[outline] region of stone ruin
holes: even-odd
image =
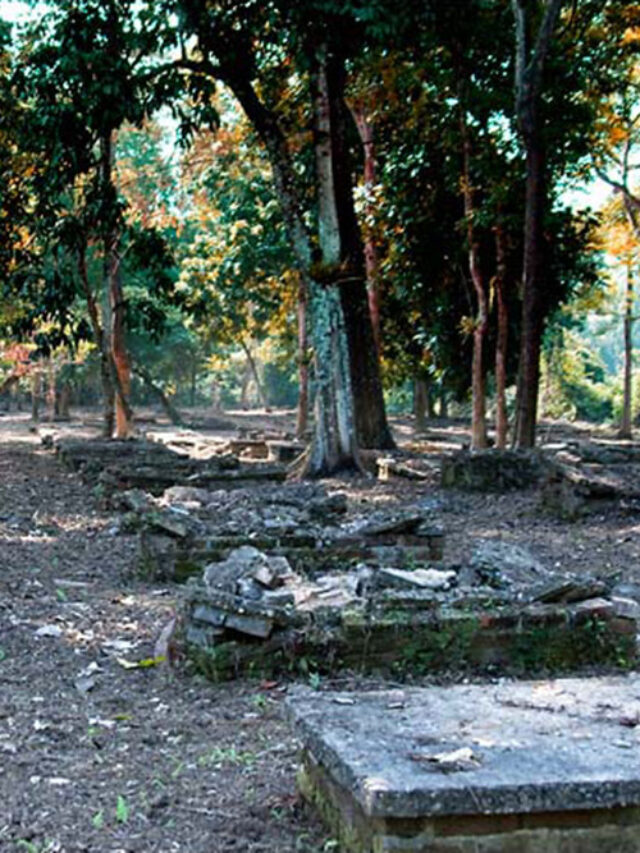
[[[548,571],[523,548],[492,540],[481,541],[468,566],[443,563],[445,538],[438,516],[438,504],[428,500],[403,507],[352,509],[345,495],[316,484],[262,485],[230,491],[172,487],[157,499],[136,490],[119,493],[124,526],[139,533],[139,572],[156,580],[186,581],[181,629],[189,655],[207,675],[217,680],[245,674],[266,675],[303,668],[320,672],[346,668],[392,672],[397,675],[445,670],[496,672],[560,671],[597,663],[629,666],[635,659],[638,604],[615,593],[605,582]]]
[[[640,849],[640,769],[639,760],[640,682],[636,676],[440,687],[366,692],[315,692],[301,687],[291,691],[286,706],[303,746],[299,790],[321,813],[343,853],[637,853]]]
[[[402,675],[441,671],[527,672],[571,669],[594,663],[629,666],[636,658],[637,604],[610,594],[604,582],[545,573],[520,549],[508,547],[509,554],[500,554],[500,543],[486,543],[468,567],[445,567],[441,564],[406,569],[363,561],[352,568],[307,574],[294,570],[286,557],[268,555],[252,546],[237,547],[223,561],[209,563],[202,578],[188,584],[184,617],[184,637],[190,655],[207,675],[217,680],[243,674],[272,675],[277,672],[312,669],[320,673],[345,668]],[[511,558],[511,571],[503,571]]]
[[[160,495],[169,487],[179,485],[191,487],[226,488],[244,487],[249,483],[283,481],[286,476],[286,467],[280,463],[242,459],[233,450],[233,441],[206,442],[200,452],[190,453],[189,449],[195,450],[195,446],[178,438],[174,447],[147,440],[116,441],[112,440],[64,438],[56,440],[45,436],[44,443],[53,447],[63,463],[78,473],[107,497],[128,489],[140,489],[153,495]]]
[[[410,675],[440,670],[497,674],[565,670],[588,664],[629,665],[635,663],[638,605],[602,581],[549,572],[524,549],[495,540],[482,540],[467,565],[447,565],[437,505],[428,501],[358,512],[344,496],[317,485],[284,485],[264,471],[270,457],[249,437],[244,443],[181,452],[149,444],[137,448],[111,443],[104,453],[61,444],[59,455],[106,491],[113,506],[123,509],[120,526],[139,535],[139,571],[153,579],[185,581],[180,630],[190,657],[203,672],[215,679],[286,671],[333,672],[342,667]],[[640,803],[638,678],[509,683],[356,693],[335,693],[296,688],[289,693],[288,712],[303,745],[299,790],[322,813],[344,853],[638,853]],[[443,461],[443,482],[449,486],[490,491],[541,485],[545,506],[569,517],[636,499],[629,473],[636,462],[636,448],[595,458],[593,448],[563,446],[543,455],[510,453],[458,454]],[[385,458],[378,465],[381,478],[424,476],[400,460]]]
[[[632,442],[599,441],[567,442],[543,445],[541,449],[532,451],[491,449],[479,451],[464,450],[442,455],[441,482],[442,487],[492,493],[515,489],[540,488],[540,508],[565,520],[572,521],[596,513],[620,510],[633,513],[640,511],[640,444]]]
[[[617,510],[637,513],[640,509],[640,445],[632,442],[616,443],[602,441],[586,443],[575,442],[562,446],[555,455],[554,463],[542,487],[542,504],[544,508],[569,521],[595,513]]]
[[[104,490],[112,506],[121,509],[120,529],[138,535],[138,573],[155,581],[185,582],[182,627],[187,652],[213,678],[304,667],[324,672],[341,667],[406,673],[444,670],[498,672],[560,671],[595,663],[630,665],[635,659],[638,605],[601,582],[546,571],[522,548],[484,540],[468,566],[444,563],[445,537],[436,502],[428,498],[397,506],[351,506],[345,495],[312,483],[282,483],[287,468],[270,461],[266,438],[250,434],[217,441],[186,433],[172,437],[172,447],[156,441],[113,442],[61,439],[54,444],[62,460]],[[548,484],[568,459],[565,445],[541,453],[514,451],[461,452],[443,456],[442,477],[446,484],[471,489],[502,489],[539,483]],[[582,465],[629,464],[640,458],[640,447],[622,449],[589,445],[570,449]],[[414,468],[405,461],[385,458],[379,466],[381,477],[413,476]]]

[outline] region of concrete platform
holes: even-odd
[[[299,780],[301,790],[321,811],[345,851],[383,853],[590,853],[635,853],[640,850],[640,676],[618,677],[461,686],[364,693],[322,693],[298,688],[287,701],[288,712],[303,743],[303,766]]]

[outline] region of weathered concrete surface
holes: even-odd
[[[448,687],[365,693],[320,693],[298,688],[287,701],[288,712],[303,743],[302,792],[313,800],[333,826],[345,850],[486,853],[501,851],[541,853],[617,853],[640,850],[640,677],[636,676]]]

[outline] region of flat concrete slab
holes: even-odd
[[[288,711],[307,752],[335,784],[352,796],[367,817],[406,818],[452,815],[518,814],[640,806],[640,676],[602,678],[561,680],[354,693],[322,693],[299,688],[288,698]]]

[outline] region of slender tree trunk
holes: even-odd
[[[449,417],[448,399],[446,391],[443,387],[440,392],[440,399],[439,418],[445,419]]]
[[[49,358],[47,365],[47,384],[46,399],[48,412],[47,419],[54,422],[56,413],[56,392],[57,372],[55,363],[53,358]]]
[[[474,325],[473,338],[472,373],[472,404],[471,449],[482,449],[487,447],[485,381],[483,362],[483,352],[488,323],[488,307],[487,296],[480,265],[480,249],[474,219],[476,213],[471,172],[471,141],[465,115],[464,98],[461,93],[460,125],[463,145],[463,168],[462,183],[468,248],[469,268],[476,297],[477,313]]]
[[[499,225],[495,228],[496,251],[496,270],[495,287],[497,306],[497,337],[495,359],[496,400],[496,447],[500,449],[506,448],[508,435],[508,421],[506,401],[506,378],[507,374],[506,365],[508,338],[508,311],[505,293],[506,277],[506,260],[505,237],[503,227]]]
[[[190,381],[190,404],[192,408],[195,407],[196,401],[197,375],[197,371],[198,361],[195,352],[193,352],[191,360]]]
[[[520,356],[517,392],[515,446],[521,448],[529,448],[535,446],[535,437],[540,369],[540,356],[543,325],[541,295],[544,290],[546,276],[544,260],[544,246],[543,223],[546,201],[545,172],[545,157],[541,142],[530,139],[527,144],[527,167],[525,217],[523,288]]]
[[[55,411],[56,419],[61,420],[70,420],[71,388],[69,382],[63,382],[58,390],[56,387],[55,404]]]
[[[377,177],[377,168],[373,125],[367,116],[366,111],[362,103],[356,102],[350,105],[351,112],[359,134],[363,149],[364,161],[364,186],[366,198],[365,215],[369,223],[373,220],[376,212],[372,199]],[[380,359],[382,348],[380,318],[380,297],[379,264],[378,254],[374,234],[368,224],[364,241],[364,254],[369,307],[374,340],[378,357]]]
[[[309,375],[307,313],[308,293],[303,279],[301,276],[298,287],[297,314],[298,353],[297,354],[299,387],[296,422],[296,436],[300,439],[304,437],[308,428],[309,396]]]
[[[429,405],[429,389],[427,380],[422,376],[416,376],[414,379],[414,394],[413,405],[415,421],[415,427],[416,431],[424,431],[426,425],[426,421]]]
[[[34,368],[31,378],[31,405],[32,419],[34,422],[38,422],[40,418],[40,406],[42,390],[42,374],[38,368]]]
[[[531,4],[526,0],[511,0],[515,25],[516,47],[515,71],[516,115],[526,154],[526,182],[521,345],[516,406],[515,445],[521,448],[534,447],[535,441],[540,365],[541,340],[544,321],[542,296],[546,288],[545,254],[543,224],[547,201],[545,176],[546,162],[538,105],[541,95],[545,63],[553,38],[554,29],[561,11],[563,0],[545,0],[545,4]],[[540,5],[542,14],[537,32],[532,33],[533,10]]]
[[[249,373],[255,384],[258,397],[261,404],[265,410],[269,409],[264,387],[261,381],[255,360],[248,346],[244,340],[240,340],[241,346],[246,356]]]
[[[621,438],[628,439],[632,438],[632,377],[633,363],[632,344],[633,322],[634,282],[630,256],[627,260],[627,272],[624,323],[624,368],[623,391],[623,408],[621,424],[619,434]]]
[[[185,422],[177,408],[173,404],[162,388],[154,381],[150,373],[143,367],[134,363],[132,366],[132,372],[141,378],[148,389],[159,401],[170,420],[172,424],[179,426],[184,426]]]
[[[95,344],[100,355],[100,374],[102,389],[103,413],[103,436],[109,438],[113,435],[115,423],[115,394],[112,376],[111,357],[99,315],[97,302],[90,286],[86,261],[86,244],[84,241],[78,249],[78,269],[80,279],[84,292]]]
[[[120,234],[118,226],[115,222],[115,214],[112,210],[108,215],[112,218],[113,222],[106,230],[105,241],[105,266],[111,323],[110,340],[111,358],[117,379],[114,383],[115,397],[115,437],[121,439],[130,437],[133,431],[133,412],[130,405],[131,368],[126,346],[125,333],[126,323],[125,302],[121,278],[121,269],[119,253]],[[112,136],[108,135],[102,138],[102,179],[105,192],[113,192],[112,174],[114,153]]]

